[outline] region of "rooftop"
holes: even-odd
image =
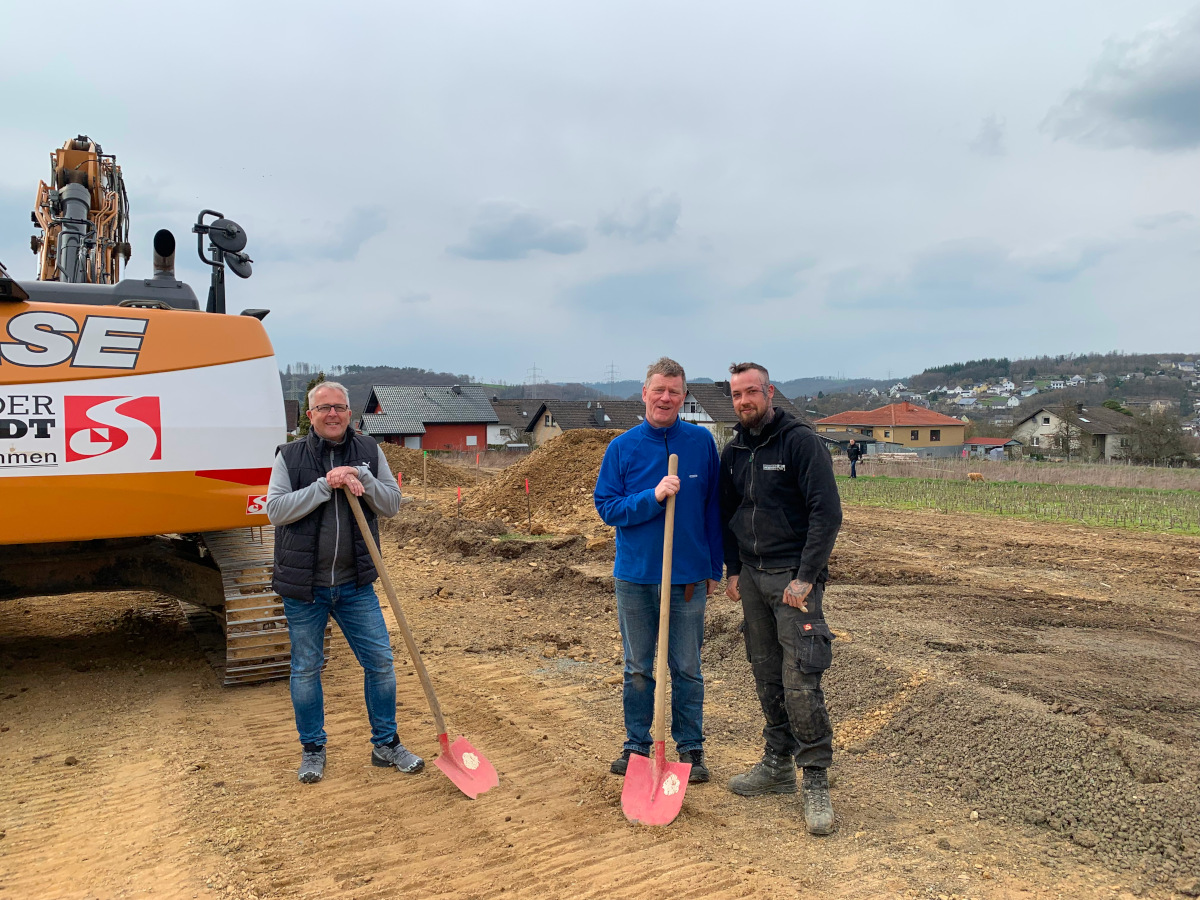
[[[905,401],[897,404],[892,404],[869,411],[849,411],[817,420],[816,425],[875,426],[942,426],[963,425],[963,421]]]
[[[479,385],[419,386],[374,385],[368,399],[362,419],[362,430],[367,434],[424,434],[426,424],[491,424],[499,421],[489,401],[484,387]]]

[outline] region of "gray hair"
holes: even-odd
[[[648,385],[652,377],[656,374],[670,378],[679,377],[683,379],[683,385],[685,392],[687,388],[686,377],[684,369],[678,362],[664,355],[650,365],[647,370],[644,385]]]
[[[312,408],[314,396],[319,390],[328,389],[334,389],[342,392],[346,399],[346,405],[350,405],[348,389],[340,383],[331,381],[324,381],[319,383],[309,390],[307,397],[307,408]]]

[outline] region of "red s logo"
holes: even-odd
[[[158,397],[129,397],[65,396],[64,400],[65,444],[65,461],[70,462],[118,452],[134,461],[161,460],[161,417]]]

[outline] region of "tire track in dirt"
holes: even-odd
[[[580,717],[581,687],[538,685],[501,665],[432,652],[428,662],[451,719],[499,769],[502,785],[472,803],[431,765],[418,777],[369,767],[362,700],[352,701],[359,679],[340,640],[326,678],[330,760],[326,780],[315,787],[296,784],[293,768],[297,754],[289,708],[281,709],[280,698],[255,689],[243,693],[239,717],[225,721],[215,739],[219,745],[267,747],[268,778],[255,780],[249,768],[235,776],[239,798],[231,804],[218,792],[194,793],[192,819],[211,822],[210,832],[249,832],[253,838],[228,845],[237,864],[224,880],[262,896],[319,897],[335,890],[345,897],[443,896],[466,897],[642,897],[659,892],[680,898],[781,897],[783,884],[761,874],[749,875],[698,858],[689,841],[676,841],[670,832],[628,826],[619,809],[620,780],[598,773],[594,760],[555,740],[543,739],[545,719],[553,719],[569,732]],[[399,667],[400,730],[408,745],[424,755],[435,752],[432,726],[418,682]],[[261,862],[311,845],[319,848],[319,858],[309,862],[303,849],[291,855],[287,869],[266,870]],[[287,809],[286,818],[270,815]]]

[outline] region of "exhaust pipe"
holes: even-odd
[[[175,280],[174,262],[176,243],[172,232],[166,229],[160,229],[153,237],[153,258],[154,278]]]

